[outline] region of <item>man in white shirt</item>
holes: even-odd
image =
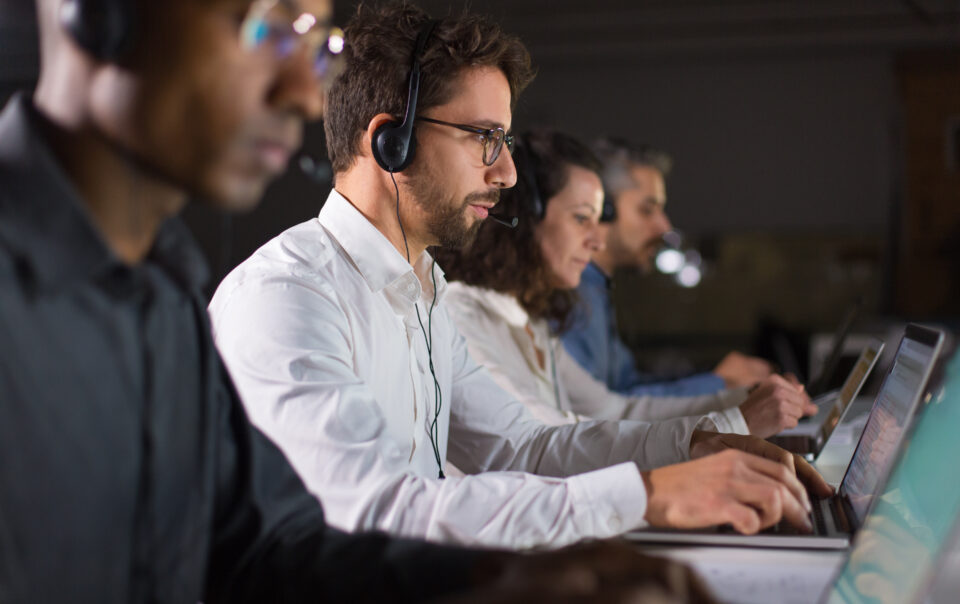
[[[807,525],[808,496],[794,473],[795,458],[761,440],[697,431],[712,427],[710,418],[681,418],[656,424],[596,421],[551,428],[532,418],[522,404],[507,396],[472,359],[443,306],[444,278],[425,250],[428,245],[463,245],[496,202],[500,188],[512,186],[517,176],[507,150],[513,100],[530,78],[529,58],[522,44],[485,19],[469,16],[444,20],[432,28],[422,11],[403,4],[379,9],[362,7],[347,30],[346,69],[330,91],[326,117],[327,140],[337,182],[319,217],[285,231],[225,278],[210,304],[215,337],[254,423],[280,445],[310,489],[321,498],[331,523],[351,530],[374,528],[441,541],[514,547],[564,544],[584,538],[611,536],[647,523],[688,527],[728,522],[748,533],[786,517],[800,527]],[[379,134],[402,118],[413,125],[411,91],[418,89],[415,157],[401,172],[403,143],[374,146]],[[819,493],[831,490],[810,467],[797,460],[796,471]],[[469,475],[443,479],[447,459]],[[723,449],[748,448],[771,458]]]

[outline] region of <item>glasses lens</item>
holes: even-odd
[[[240,37],[242,46],[251,51],[269,47],[276,59],[285,60],[300,49],[305,49],[310,58],[315,76],[327,87],[341,72],[343,67],[344,32],[340,28],[327,26],[318,22],[316,17],[308,13],[295,14],[290,11],[286,3],[275,0],[257,0],[252,5],[240,28]]]
[[[492,166],[498,158],[504,143],[505,134],[502,129],[499,128],[488,131],[485,141],[484,152],[484,164],[488,166]]]
[[[342,71],[345,63],[342,53],[344,46],[344,34],[340,28],[332,27],[317,49],[314,61],[314,72],[317,78],[321,80],[327,88]]]

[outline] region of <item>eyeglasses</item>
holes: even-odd
[[[314,73],[318,80],[328,86],[342,70],[343,62],[341,54],[345,45],[343,29],[318,21],[316,16],[299,10],[292,0],[254,0],[240,26],[240,40],[243,47],[249,50],[269,48],[280,61],[290,56],[301,46],[307,49]]]
[[[452,127],[464,131],[479,135],[483,146],[483,163],[487,166],[492,166],[498,158],[504,145],[506,144],[508,152],[512,154],[514,146],[514,136],[506,133],[504,129],[500,127],[494,128],[485,128],[469,125],[452,123],[427,117],[418,116],[416,119],[431,123]]]

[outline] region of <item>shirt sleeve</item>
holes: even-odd
[[[712,373],[703,373],[671,380],[662,380],[654,376],[645,374],[636,369],[634,356],[617,335],[611,332],[609,313],[614,312],[607,294],[595,284],[582,280],[577,290],[579,299],[573,309],[568,329],[560,336],[565,350],[586,372],[612,390],[626,395],[641,396],[693,396],[716,393],[726,388],[724,380]]]
[[[747,397],[746,389],[725,390],[715,394],[692,397],[658,397],[647,395],[625,396],[611,391],[602,383],[592,378],[564,349],[563,345],[554,345],[558,379],[568,393],[572,411],[578,414],[599,419],[632,419],[646,421],[659,421],[675,417],[702,415],[712,412],[721,412],[726,416],[721,422],[724,431],[746,434],[746,425],[738,407]]]
[[[561,337],[566,350],[593,378],[606,383],[611,361],[607,343],[608,320],[605,313],[606,300],[604,294],[593,285],[582,280],[577,290],[578,300],[572,310],[568,328]]]
[[[677,396],[694,396],[719,392],[727,388],[724,380],[715,374],[708,372],[665,381],[657,381],[656,376],[645,376],[637,372],[634,368],[629,367],[635,377],[633,381],[624,382],[632,385],[617,390],[628,395]],[[648,381],[639,381],[643,379],[648,379]]]
[[[216,484],[213,535],[204,600],[211,603],[233,603],[345,601],[368,602],[397,601],[420,601],[467,590],[471,585],[471,572],[484,552],[393,538],[380,533],[347,534],[326,525],[321,505],[306,489],[283,455],[267,438],[249,423],[224,370],[222,378],[216,421],[218,437],[214,444]]]
[[[639,470],[687,459],[694,422],[654,427],[637,422],[590,422],[553,429],[534,419],[469,359],[463,339],[455,333],[448,459],[471,475],[441,480],[408,471],[405,443],[385,425],[372,392],[352,369],[353,355],[349,330],[332,287],[279,280],[231,295],[229,304],[219,304],[214,320],[217,342],[254,423],[281,447],[310,490],[321,498],[331,524],[346,530],[382,530],[403,536],[465,544],[517,548],[539,545],[559,546],[587,538],[603,538],[644,525],[646,496]],[[450,321],[440,307],[433,321]]]

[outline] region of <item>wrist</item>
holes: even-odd
[[[691,460],[695,458],[694,452],[698,444],[710,438],[710,436],[716,433],[702,430],[694,430],[691,434],[689,445],[689,452]]]
[[[652,470],[648,471],[641,471],[640,473],[646,492],[647,504],[644,519],[648,524],[652,524],[651,519],[652,514],[651,513],[655,507],[655,503],[653,499],[654,495],[654,485],[652,475],[657,470]]]

